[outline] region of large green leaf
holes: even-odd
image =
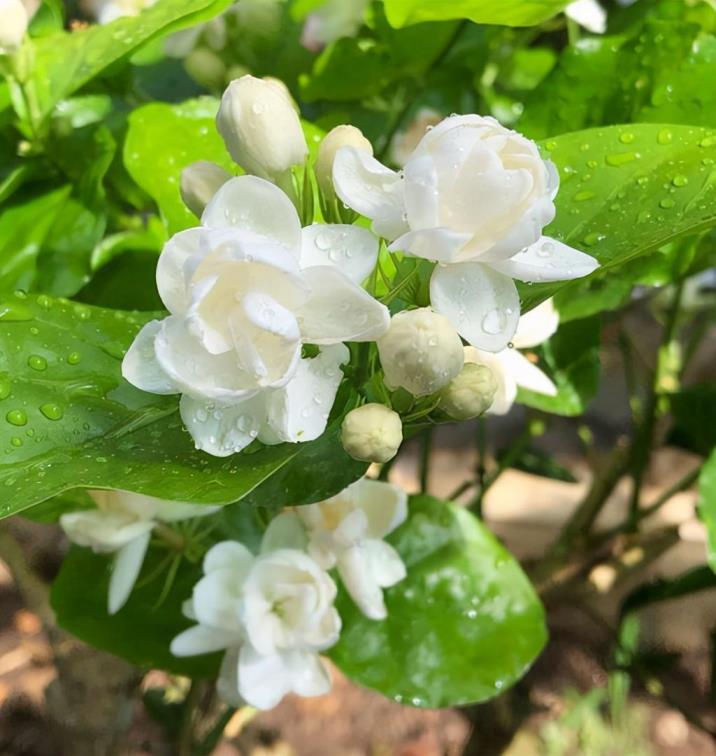
[[[177,634],[193,624],[181,612],[182,603],[191,596],[193,586],[201,576],[201,568],[183,559],[161,603],[169,562],[162,563],[168,555],[166,548],[150,548],[141,574],[128,602],[117,614],[110,616],[107,610],[107,597],[111,565],[111,556],[95,554],[88,548],[73,547],[64,559],[61,570],[52,587],[51,601],[58,623],[62,628],[95,647],[117,655],[144,669],[161,669],[188,676],[208,677],[217,674],[221,656],[216,654],[185,658],[174,657],[169,650],[171,641]]]
[[[157,35],[217,14],[230,4],[230,0],[162,0],[135,17],[124,17],[105,25],[96,25],[80,30],[49,34],[34,41],[34,64],[27,87],[31,120],[37,124],[52,110],[56,103],[79,89],[115,62],[130,55],[135,50]]]
[[[105,310],[42,296],[35,297],[19,294],[0,300],[0,446],[3,450],[0,479],[5,488],[0,509],[0,517],[16,513],[73,486],[133,490],[169,499],[207,503],[229,503],[253,492],[252,502],[273,508],[319,500],[337,492],[364,473],[366,466],[346,456],[338,439],[340,419],[335,420],[323,436],[313,442],[252,448],[238,455],[221,459],[196,451],[180,420],[176,396],[158,396],[138,391],[121,378],[120,360],[136,332],[152,314]],[[281,485],[269,480],[278,473]]]
[[[386,14],[390,23],[396,27],[428,21],[437,21],[453,19],[468,19],[477,23],[513,26],[527,26],[540,23],[559,12],[568,4],[568,0],[384,0]]]
[[[716,224],[716,131],[693,127],[646,124],[592,129],[566,134],[543,143],[547,156],[558,165],[562,183],[556,199],[557,211],[556,220],[546,229],[547,233],[595,256],[603,266],[593,274],[593,278],[617,273],[625,263],[665,245],[681,235],[697,233]],[[584,286],[584,281],[526,285],[520,288],[525,311],[562,288],[567,298],[572,287]]]
[[[699,501],[698,508],[699,514],[706,527],[708,542],[708,563],[716,573],[716,449],[703,466],[699,480]]]
[[[669,442],[696,452],[704,456],[708,456],[716,445],[716,385],[711,382],[687,387],[677,392],[668,395],[669,404],[674,420],[674,424],[669,436]]]
[[[518,395],[518,402],[544,411],[561,415],[572,416],[582,414],[598,390],[600,371],[599,345],[600,341],[600,319],[595,317],[562,324],[555,335],[539,349],[542,362],[557,388],[557,395],[551,396],[520,389]]]
[[[190,164],[199,160],[214,161],[233,173],[238,168],[231,160],[215,127],[215,120],[219,103],[215,98],[205,97],[178,104],[153,103],[140,107],[131,113],[124,151],[124,164],[132,177],[157,203],[170,234],[198,224],[198,220],[185,206],[180,195],[180,178],[182,170]]]
[[[341,640],[328,654],[349,677],[396,700],[418,706],[437,707],[465,704],[492,698],[520,678],[542,649],[546,636],[542,606],[518,563],[473,515],[451,504],[424,495],[411,498],[409,520],[389,538],[407,565],[407,578],[386,592],[387,618],[384,622],[366,619],[345,594],[340,597],[338,605],[343,622]]]

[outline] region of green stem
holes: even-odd
[[[675,288],[674,294],[664,327],[656,364],[649,387],[643,415],[635,436],[630,461],[633,482],[629,506],[628,526],[630,530],[636,529],[639,521],[639,507],[641,491],[646,470],[649,462],[658,413],[661,380],[664,375],[665,360],[676,334],[676,329],[684,283],[679,281]]]

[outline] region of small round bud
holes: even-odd
[[[369,403],[350,411],[346,416],[342,425],[342,443],[345,450],[351,457],[360,461],[384,463],[393,458],[397,452],[402,442],[402,424],[400,416],[388,407],[375,403]]]
[[[233,159],[249,173],[275,182],[294,166],[304,162],[308,151],[300,120],[290,101],[282,89],[272,82],[246,75],[230,83],[223,95],[217,118],[217,127]]]
[[[221,58],[213,52],[205,48],[197,48],[189,53],[186,57],[184,63],[184,67],[191,78],[204,87],[215,90],[219,88],[224,84],[226,73],[226,66]]]
[[[452,380],[443,390],[440,397],[440,407],[452,418],[456,420],[464,420],[476,417],[487,411],[492,404],[498,387],[497,382],[491,370],[485,365],[473,363],[466,363],[457,377]]]
[[[373,150],[372,146],[359,129],[351,125],[339,125],[331,130],[324,138],[319,147],[315,168],[316,177],[321,191],[326,199],[331,200],[335,198],[332,174],[335,157],[338,150],[343,147],[349,146],[373,155]]]
[[[0,0],[0,54],[7,53],[14,53],[21,45],[29,23],[29,18],[27,10],[21,0]]]
[[[393,317],[388,330],[377,342],[386,385],[390,388],[403,387],[416,397],[432,394],[445,386],[458,375],[464,363],[464,351],[460,338],[448,319],[428,308],[400,312]]]
[[[198,161],[186,167],[181,173],[180,186],[181,197],[188,209],[198,217],[201,217],[205,207],[221,186],[232,177],[228,172],[218,165],[209,161]]]

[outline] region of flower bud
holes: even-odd
[[[213,52],[205,48],[197,48],[189,53],[184,60],[184,66],[187,72],[194,81],[207,88],[214,90],[219,88],[224,84],[226,75],[226,66],[221,58]]]
[[[331,130],[324,138],[319,147],[315,170],[317,180],[321,191],[326,199],[331,200],[335,197],[332,174],[335,157],[338,150],[343,147],[349,146],[373,155],[373,150],[372,146],[359,129],[351,125],[339,125]]]
[[[464,350],[459,336],[446,317],[434,312],[428,307],[398,313],[392,318],[389,329],[377,342],[386,385],[390,388],[403,387],[416,397],[432,394],[445,386],[459,374],[464,362]]]
[[[21,0],[0,0],[0,54],[5,53],[13,53],[20,47],[28,27],[29,19],[27,11]]]
[[[222,185],[233,176],[218,165],[209,161],[198,161],[186,167],[181,173],[180,188],[181,197],[188,209],[198,217],[201,217],[205,207]]]
[[[442,390],[440,398],[440,407],[452,418],[456,420],[464,420],[476,417],[487,411],[492,404],[498,387],[497,382],[491,370],[485,365],[473,363],[466,363],[458,375]]]
[[[402,423],[399,415],[388,407],[375,403],[369,403],[350,411],[346,416],[342,425],[342,443],[346,452],[355,459],[363,461],[384,463],[393,458],[397,452],[402,442]]]
[[[217,118],[217,127],[233,159],[249,173],[275,182],[293,166],[304,162],[308,149],[298,115],[283,91],[274,83],[246,75],[230,83],[223,95]]]

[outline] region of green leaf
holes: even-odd
[[[674,425],[669,435],[669,442],[696,452],[707,457],[716,445],[716,386],[712,383],[699,384],[668,395],[669,402],[674,421]]]
[[[340,403],[336,404],[336,417],[322,437],[312,442],[262,447],[258,443],[243,453],[220,459],[197,451],[179,419],[177,396],[159,396],[139,391],[121,378],[120,361],[136,333],[153,314],[105,310],[41,295],[36,297],[19,294],[0,300],[0,446],[3,450],[0,478],[4,493],[0,507],[0,518],[18,512],[73,487],[124,489],[175,500],[227,504],[252,493],[251,502],[271,508],[320,500],[336,493],[365,473],[366,465],[349,459],[340,445]]]
[[[185,167],[199,160],[213,161],[235,174],[238,168],[231,160],[215,127],[215,120],[219,103],[215,98],[205,97],[178,104],[153,103],[140,107],[131,113],[124,151],[125,166],[132,177],[157,203],[170,234],[199,224],[198,220],[185,206],[180,195],[180,175]]]
[[[518,402],[543,411],[561,415],[572,416],[582,414],[598,389],[600,373],[600,317],[590,318],[561,324],[556,334],[537,350],[541,357],[541,365],[552,379],[557,389],[555,397],[522,389],[518,393]]]
[[[550,18],[559,12],[568,4],[568,0],[481,0],[477,2],[473,0],[384,0],[386,14],[391,25],[398,27],[428,21],[438,21],[452,19],[467,19],[482,24],[496,24],[510,26],[528,26],[538,24]]]
[[[138,48],[157,35],[220,13],[229,4],[229,0],[163,0],[134,17],[124,17],[105,25],[94,25],[85,29],[46,35],[34,41],[34,66],[27,87],[30,96],[32,121],[37,125],[48,115],[58,101],[65,98],[93,79],[115,62],[128,56]]]
[[[706,527],[707,534],[708,561],[712,570],[716,573],[716,451],[713,451],[703,467],[699,479],[699,498],[698,509],[699,515]]]
[[[547,155],[559,168],[562,184],[556,199],[557,213],[555,220],[545,232],[595,256],[603,266],[592,275],[592,279],[618,273],[624,264],[648,252],[653,252],[681,235],[694,234],[716,225],[716,132],[695,127],[637,124],[580,131],[556,137],[543,144]],[[584,281],[523,285],[520,290],[525,311],[562,289],[564,298],[584,285]]]
[[[345,593],[339,597],[338,608],[344,623],[340,641],[328,654],[347,676],[396,700],[418,706],[437,707],[459,705],[486,700],[499,694],[522,676],[543,647],[546,637],[543,608],[519,565],[479,520],[463,509],[427,496],[412,497],[409,520],[388,538],[407,565],[407,578],[386,592],[387,619],[383,621],[366,620]]]
[[[181,612],[182,603],[191,595],[193,587],[202,574],[199,566],[182,560],[166,597],[158,604],[164,586],[168,565],[160,568],[169,553],[165,548],[150,548],[138,581],[126,605],[112,617],[107,613],[107,597],[112,557],[93,553],[90,549],[73,546],[65,558],[51,591],[51,602],[59,626],[92,646],[119,656],[144,669],[159,668],[173,673],[197,677],[208,677],[217,674],[220,661],[220,654],[183,658],[174,657],[169,650],[171,641],[177,634],[193,624]]]

